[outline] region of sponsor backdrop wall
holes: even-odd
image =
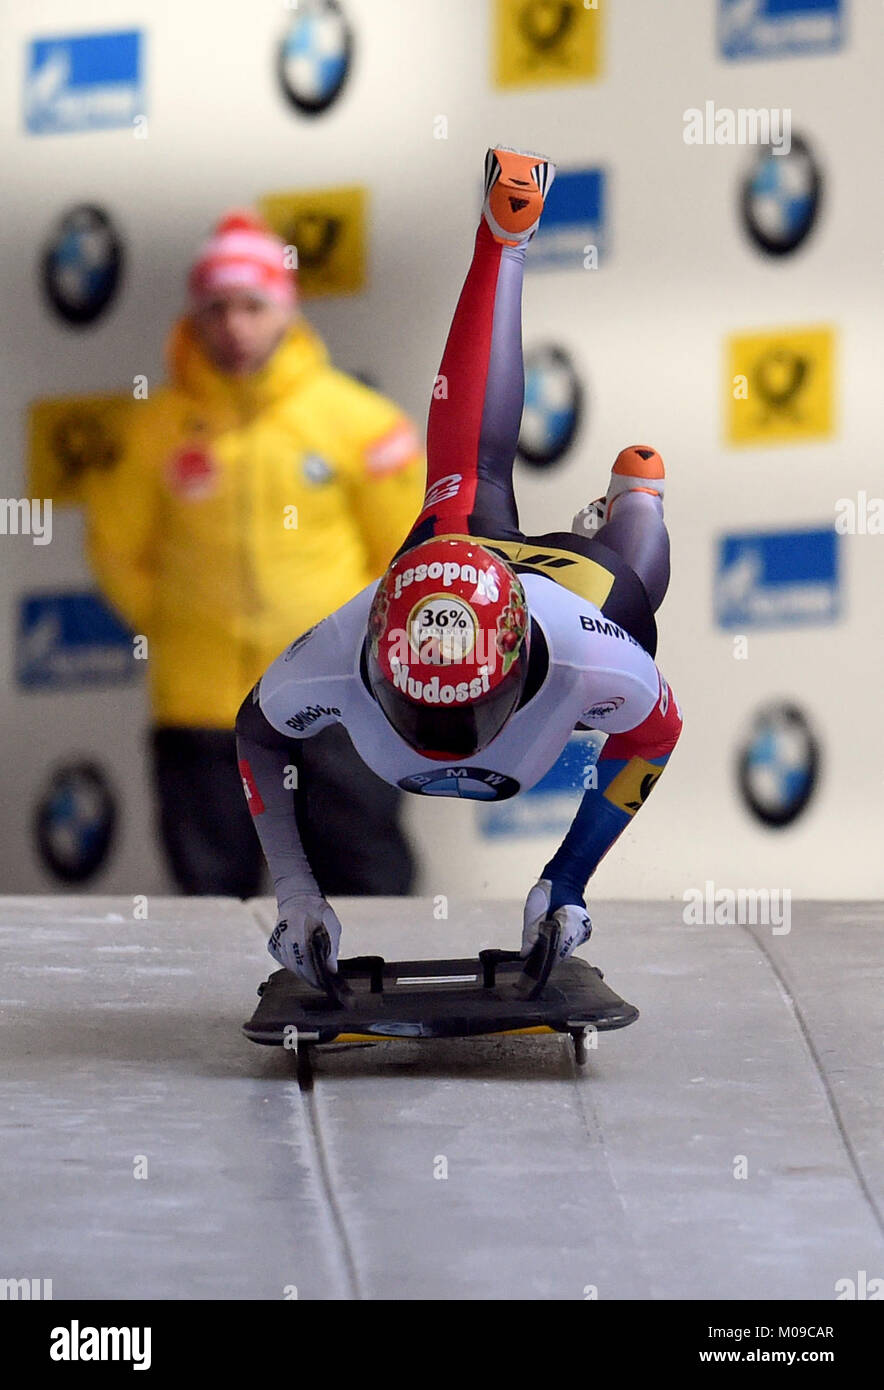
[[[224,209],[251,201],[299,238],[306,310],[342,368],[364,375],[424,424],[436,368],[472,248],[485,146],[498,141],[547,153],[559,166],[542,233],[530,247],[523,309],[529,376],[517,484],[523,527],[533,533],[568,525],[575,510],[604,491],[612,458],[626,444],[651,443],[665,457],[674,578],[660,615],[658,660],[683,708],[686,731],[657,792],[596,874],[596,896],[674,895],[696,886],[789,888],[794,895],[877,897],[882,888],[882,601],[881,297],[884,196],[880,174],[882,7],[852,0],[603,0],[593,4],[370,0],[295,5],[219,0],[5,4],[2,12],[3,339],[0,453],[4,498],[54,497],[51,544],[4,523],[0,619],[4,785],[0,819],[2,891],[169,892],[156,844],[145,750],[146,689],[128,637],[98,600],[84,559],[79,470],[112,464],[115,399],[139,374],[160,381],[163,344],[194,248]],[[451,794],[409,798],[409,819],[422,851],[424,892],[522,896],[569,823],[597,746],[584,734],[534,793],[493,806]],[[340,237],[330,253],[322,233],[336,219]]]

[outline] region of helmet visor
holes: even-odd
[[[368,649],[368,673],[372,690],[388,721],[402,739],[423,756],[441,756],[449,758],[467,758],[484,748],[497,736],[517,706],[523,689],[526,655],[521,652],[499,685],[473,701],[457,704],[441,704],[430,706],[415,701],[394,686],[384,675]]]

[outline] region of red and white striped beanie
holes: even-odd
[[[209,240],[203,244],[188,276],[188,288],[194,308],[221,290],[233,288],[247,289],[283,306],[294,307],[297,299],[296,274],[285,263],[285,245],[258,216],[247,210],[235,210],[221,219]]]

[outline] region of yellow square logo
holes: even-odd
[[[494,33],[494,83],[500,88],[561,85],[597,79],[601,74],[601,0],[588,5],[574,0],[495,0]]]
[[[366,208],[366,190],[359,185],[310,192],[266,194],[260,201],[259,208],[266,221],[287,245],[295,248],[299,291],[304,298],[357,292],[364,288],[366,280],[365,230]]]
[[[646,799],[663,770],[661,766],[656,765],[638,756],[633,756],[612,780],[604,792],[604,797],[620,809],[630,815],[634,815]]]
[[[32,402],[28,414],[28,495],[32,498],[52,498],[54,506],[72,506],[84,503],[86,479],[91,471],[100,474],[114,467],[122,453],[124,416],[132,402],[131,397],[103,394],[44,399]]]
[[[834,331],[828,326],[733,336],[727,344],[726,409],[726,431],[728,442],[739,445],[784,442],[828,437],[834,433]]]

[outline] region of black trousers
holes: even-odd
[[[191,895],[230,895],[243,898],[261,894],[265,860],[245,797],[237,763],[234,731],[156,725],[150,732],[154,784],[158,807],[158,829],[169,867],[181,893]],[[411,892],[415,874],[414,856],[400,824],[402,793],[379,779],[358,757],[346,731],[338,725],[300,742],[305,772],[298,824],[306,854],[323,895],[402,895]]]

